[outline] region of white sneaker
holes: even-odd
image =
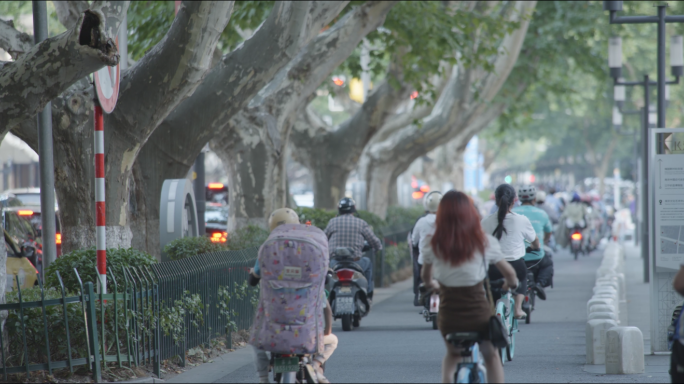
[[[320,367],[316,369],[315,369],[317,380],[317,382],[323,384],[327,384],[331,382],[324,376],[323,371]]]

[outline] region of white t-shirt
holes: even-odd
[[[430,213],[425,216],[419,219],[415,225],[412,234],[412,240],[413,244],[418,244],[419,246],[425,241],[425,237],[434,233],[435,229],[436,214]],[[424,262],[422,252],[419,252],[418,261],[421,266]]]
[[[505,229],[499,242],[501,249],[507,261],[514,261],[523,257],[526,253],[525,240],[531,243],[538,237],[531,223],[527,217],[513,212],[509,212],[504,219],[504,227]],[[497,213],[495,213],[482,220],[482,227],[486,234],[492,235],[498,224]]]
[[[476,252],[473,258],[457,266],[453,266],[447,262],[437,258],[430,243],[433,234],[429,234],[420,244],[420,251],[424,258],[424,263],[433,265],[432,269],[434,278],[443,285],[450,287],[468,287],[473,286],[481,282],[485,279],[487,272],[485,265],[494,264],[504,259],[504,255],[496,238],[490,235],[486,235],[488,244],[485,249],[484,262],[482,253]]]

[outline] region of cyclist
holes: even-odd
[[[434,227],[437,209],[442,196],[441,192],[435,191],[431,191],[425,197],[423,203],[425,210],[427,214],[419,219],[416,223],[411,233],[411,242],[414,247],[419,247],[421,241],[423,241],[426,236],[434,231]],[[417,268],[418,276],[420,276],[420,272],[423,264],[422,252],[418,251],[418,256],[416,260]],[[423,305],[419,301],[419,295],[417,289],[417,285],[414,288],[414,306],[419,306]],[[419,277],[414,282],[420,285],[421,281]]]
[[[489,321],[492,314],[483,283],[489,264],[495,264],[505,278],[504,289],[515,289],[518,284],[515,271],[507,261],[497,239],[484,232],[479,222],[478,212],[466,194],[452,190],[443,195],[437,211],[434,234],[427,235],[419,244],[424,263],[422,271],[422,279],[440,294],[440,305],[438,317],[438,324],[441,334],[445,339],[446,353],[442,366],[442,380],[446,383],[452,382],[457,367],[462,358],[461,351],[446,341],[447,334],[458,332],[478,332],[483,339],[479,343],[480,349],[484,356],[489,382],[496,383],[504,383],[504,374],[501,360],[496,349],[489,340]]]
[[[518,190],[518,196],[522,204],[520,207],[514,207],[513,212],[520,214],[528,218],[532,225],[538,237],[543,237],[545,245],[549,243],[553,231],[548,214],[543,210],[534,206],[535,201],[537,192],[535,187],[531,185],[523,185]],[[546,295],[543,288],[550,285],[553,274],[553,264],[550,257],[546,257],[543,245],[539,250],[530,251],[525,254],[524,259],[526,265],[534,274],[536,283],[534,287],[540,299],[546,300]]]
[[[364,275],[368,282],[368,298],[372,300],[373,294],[373,273],[371,260],[367,257],[362,257],[362,250],[364,246],[364,241],[367,241],[376,252],[382,250],[382,245],[380,241],[373,232],[372,228],[363,220],[353,215],[356,211],[354,199],[346,197],[341,199],[338,205],[338,216],[330,220],[324,232],[327,236],[329,241],[329,249],[331,253],[336,249],[340,247],[348,247],[354,250],[355,259],[364,272]],[[331,262],[331,269],[334,265],[334,259]]]
[[[526,283],[527,269],[523,258],[526,253],[525,241],[529,242],[532,248],[536,249],[540,247],[539,239],[529,219],[522,215],[512,212],[516,199],[516,192],[510,184],[501,184],[495,191],[496,203],[499,208],[496,214],[490,215],[482,221],[482,226],[486,233],[490,233],[499,240],[502,252],[506,255],[506,259],[515,270],[520,283],[515,293],[515,305],[514,318],[523,319],[527,316],[522,309],[522,305],[527,289]],[[489,273],[490,280],[496,280],[502,278],[501,271],[496,268],[490,268]]]
[[[547,200],[547,194],[543,191],[537,191],[536,196],[536,206],[546,212],[552,224],[558,224],[559,217],[554,209],[551,205],[547,203],[546,198]]]
[[[324,349],[313,355],[313,366],[319,383],[330,383],[324,375],[321,367],[330,357],[336,348],[338,343],[338,339],[332,332],[332,312],[325,298],[323,304],[324,325],[323,342]],[[298,216],[292,209],[286,208],[281,208],[274,211],[269,218],[269,225],[271,232],[280,225],[285,224],[300,224]],[[266,351],[254,347],[256,369],[258,374],[260,383],[269,383],[268,373],[270,360]],[[261,271],[258,258],[253,269],[249,270],[249,285],[256,286],[261,278]]]

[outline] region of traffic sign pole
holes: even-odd
[[[94,153],[95,173],[96,229],[96,248],[97,268],[100,278],[102,293],[107,293],[106,284],[106,233],[105,200],[104,129],[103,113],[110,113],[114,110],[118,97],[120,78],[120,64],[115,67],[105,67],[94,73],[94,84],[97,97],[94,113],[94,143],[95,149]],[[118,36],[116,41],[117,47],[119,41]]]
[[[95,167],[96,227],[96,245],[97,267],[100,277],[102,293],[107,293],[106,286],[106,228],[105,205],[105,188],[104,155],[104,134],[103,111],[100,105],[96,105],[94,113],[94,121]]]

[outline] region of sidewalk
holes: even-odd
[[[253,355],[252,348],[248,346],[226,354],[213,358],[213,363],[206,363],[196,367],[192,367],[180,374],[172,376],[166,375],[163,378],[166,383],[213,383],[241,368],[249,364],[253,364]],[[376,288],[374,295],[373,305],[376,305],[394,296],[400,292],[407,290],[412,286],[412,279],[408,279],[394,284],[386,288]]]

